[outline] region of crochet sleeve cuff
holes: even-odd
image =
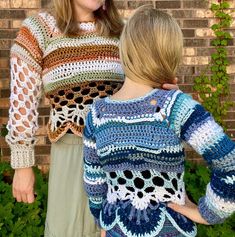
[[[212,204],[212,202],[211,204],[207,198],[208,197],[202,197],[199,201],[199,206],[198,204],[199,211],[202,217],[211,225],[223,223],[225,220],[227,218],[233,214],[228,212],[227,212],[220,210],[220,211],[214,208]]]
[[[14,145],[10,145],[11,151],[11,165],[13,169],[21,168],[25,168],[34,166],[35,162],[34,147],[26,144],[12,144]]]

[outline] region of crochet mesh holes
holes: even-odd
[[[18,58],[13,58],[11,62],[12,64],[12,85],[11,83],[12,91],[10,117],[13,131],[12,132],[13,136],[16,137],[22,134],[28,138],[32,137],[32,123],[35,123],[36,118],[36,111],[34,111],[36,98],[39,96],[40,90],[40,86],[36,82],[36,81],[33,77],[35,74],[32,68],[28,66],[28,65]]]
[[[178,189],[178,183],[181,178],[182,173],[178,173],[172,176],[172,175],[169,176],[168,174],[164,172],[160,172],[159,174],[152,175],[150,170],[146,170],[136,173],[129,170],[125,170],[120,174],[115,173],[117,172],[110,172],[109,174],[111,181],[112,184],[114,184],[114,190],[117,191],[119,190],[118,186],[121,185],[125,185],[127,190],[131,192],[133,192],[137,191],[137,195],[139,198],[143,198],[145,194],[150,193],[148,194],[154,195],[154,191],[159,187],[165,189],[165,194],[164,192],[163,197],[167,199],[171,198],[171,196],[177,194],[177,196],[180,200],[181,197],[178,191],[183,192],[182,188],[181,187],[179,191]]]

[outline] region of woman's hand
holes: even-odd
[[[101,237],[106,237],[106,231],[102,229],[101,230]]]
[[[198,206],[189,200],[187,196],[186,195],[185,205],[179,205],[174,203],[170,203],[169,202],[168,207],[181,214],[190,219],[194,222],[201,224],[209,225],[207,221],[202,217],[198,209]]]
[[[30,167],[28,168],[24,168],[16,169],[14,174],[13,181],[12,191],[13,193],[13,197],[16,198],[17,202],[32,203],[33,203],[35,199],[34,194],[34,190],[35,176],[32,168]]]
[[[162,88],[166,90],[170,90],[175,89],[173,90],[178,90],[179,88],[177,84],[178,80],[178,78],[175,78],[172,83],[173,84],[163,84]]]

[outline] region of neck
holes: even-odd
[[[138,83],[126,77],[123,85],[121,89],[116,93],[112,96],[113,99],[122,100],[134,99],[135,98],[141,97],[153,90],[153,87],[144,84]]]
[[[73,1],[73,8],[75,20],[78,22],[86,22],[93,21],[95,20],[94,15],[94,13],[88,9],[84,8],[78,4],[75,3],[75,1]]]

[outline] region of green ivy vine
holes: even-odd
[[[232,21],[232,17],[229,15],[228,10],[230,8],[230,4],[225,0],[218,0],[217,4],[213,3],[211,6],[211,9],[215,16],[218,21],[217,23],[212,25],[211,28],[214,31],[215,37],[212,41],[212,44],[215,48],[215,52],[211,56],[211,60],[209,65],[206,71],[199,76],[195,78],[194,90],[198,92],[199,98],[202,102],[203,106],[210,112],[212,113],[216,121],[223,126],[225,126],[223,119],[226,115],[228,111],[229,107],[233,106],[233,102],[227,100],[229,95],[229,76],[226,67],[228,66],[227,51],[226,46],[228,45],[228,41],[233,38],[230,33],[224,30],[226,28],[230,28]],[[211,72],[211,75],[206,75],[209,68]]]

